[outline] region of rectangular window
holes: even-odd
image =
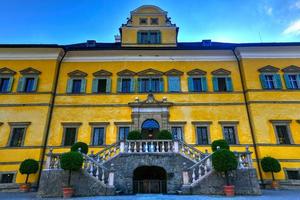
[[[171,92],[179,92],[181,91],[180,78],[181,77],[173,76],[169,76],[168,79],[168,91]]]
[[[163,79],[159,78],[140,78],[139,81],[139,92],[162,92],[163,90]]]
[[[219,77],[218,79],[217,77],[218,91],[227,91],[226,80],[226,78],[224,77]]]
[[[96,146],[100,145],[104,145],[104,127],[97,127],[93,128],[93,136],[92,145]]]
[[[158,18],[151,18],[151,25],[158,25]]]
[[[192,81],[193,79],[193,84],[194,92],[201,92],[202,90],[201,78],[193,78]]]
[[[291,142],[289,136],[287,125],[275,125],[277,135],[279,144],[291,144]]]
[[[205,145],[209,144],[208,131],[208,130],[206,126],[202,127],[198,127],[196,128],[197,134],[197,144],[201,145]]]
[[[130,127],[119,127],[119,141],[126,140],[130,129],[128,128]]]
[[[14,174],[12,173],[8,173],[6,174],[2,174],[1,177],[1,183],[13,183]]]
[[[140,25],[146,25],[147,23],[147,18],[140,18]]]
[[[77,128],[73,127],[66,127],[65,130],[64,141],[63,145],[66,146],[72,146],[75,142],[76,138]]]
[[[18,147],[22,146],[23,142],[23,140],[25,132],[25,128],[21,127],[23,128],[19,127],[21,128],[13,128],[12,133],[10,144],[9,146],[12,147]]]
[[[130,93],[131,91],[131,79],[129,78],[123,78],[122,81],[121,92],[124,93]]]
[[[224,137],[225,139],[228,143],[229,144],[237,144],[237,142],[235,132],[235,128],[232,126],[224,126],[223,129],[224,133]]]
[[[80,79],[74,79],[72,83],[72,93],[80,93],[81,92],[81,88],[82,80]]]
[[[8,78],[1,78],[0,81],[0,93],[3,93],[8,92],[9,83],[10,79]]]
[[[183,134],[182,127],[172,127],[171,130],[172,134],[174,139],[183,140]]]
[[[159,92],[160,90],[160,82],[159,78],[155,78],[151,79],[151,91],[154,92]]]
[[[98,93],[106,93],[107,83],[107,79],[98,79],[98,88],[97,89]]]
[[[265,75],[265,78],[267,89],[275,89],[275,83],[274,76],[272,75]]]
[[[33,78],[26,78],[25,81],[24,92],[30,92],[34,91],[34,85],[35,79]]]
[[[289,179],[296,180],[300,180],[300,174],[298,170],[286,170],[287,178]]]
[[[297,80],[297,75],[288,75],[290,83],[291,89],[299,89],[299,84]]]
[[[149,92],[150,90],[150,79],[147,78],[143,78],[139,81],[142,81],[140,82],[141,86],[140,92]]]
[[[161,35],[160,31],[139,31],[138,34],[138,43],[141,44],[157,44],[161,43]]]

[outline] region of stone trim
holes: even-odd
[[[276,127],[277,125],[281,125],[286,126],[287,130],[287,132],[290,142],[290,144],[294,144],[294,143],[290,127],[291,120],[270,120],[271,124],[272,122],[273,129],[275,133],[276,141],[278,145],[282,145],[279,142],[278,134],[277,131]]]
[[[192,70],[187,72],[187,75],[192,76],[202,76],[207,74],[207,72],[200,69],[194,69]]]
[[[100,70],[98,71],[93,73],[93,76],[96,77],[103,77],[112,76],[112,73],[108,71],[104,70]]]
[[[277,73],[279,70],[280,69],[273,66],[269,65],[263,67],[257,70],[260,72],[263,73]]]
[[[13,178],[12,183],[16,183],[16,179],[18,171],[0,171],[0,180],[2,180],[2,175],[5,174],[13,174]],[[1,182],[0,184],[2,184]]]
[[[127,122],[114,122],[114,125],[119,126],[127,125],[131,125],[134,123],[130,121]]]
[[[149,69],[143,70],[137,73],[138,76],[162,76],[164,73],[160,71],[150,68]]]
[[[88,74],[84,72],[79,70],[74,70],[76,71],[69,72],[68,75],[70,77],[82,77],[80,78],[85,77],[88,75]]]
[[[0,69],[0,75],[2,76],[7,75],[11,76],[16,74],[16,72],[6,67],[4,67]]]
[[[227,125],[235,125],[239,124],[239,121],[219,121],[218,123],[222,125],[224,124]]]
[[[62,127],[63,126],[67,126],[72,127],[77,126],[77,127],[82,125],[82,122],[61,122]]]
[[[288,124],[292,122],[292,120],[271,120],[273,119],[269,120],[271,123],[277,123],[284,124]]]
[[[25,137],[27,130],[28,126],[32,123],[30,122],[8,122],[9,126],[10,126],[10,130],[9,139],[8,139],[6,147],[8,148],[12,147],[10,145],[12,138],[14,128],[24,128],[24,133],[22,137],[22,142],[20,146],[20,147],[24,146],[25,138]],[[16,148],[18,148],[17,146]]]
[[[92,126],[106,126],[110,124],[110,122],[89,122],[89,125]]]
[[[172,128],[175,127],[180,127],[182,131],[182,140],[183,142],[187,141],[185,139],[185,131],[184,127],[186,124],[186,122],[181,121],[181,122],[180,121],[176,122],[168,122],[169,128],[169,130],[173,136],[172,132]]]
[[[107,126],[111,123],[107,122],[89,122],[89,124],[91,127],[90,143],[90,146],[96,147],[105,146],[106,144],[106,132]],[[103,138],[103,144],[101,145],[93,145],[94,133],[94,128],[102,128],[104,129]]]
[[[294,180],[292,179],[288,179],[288,176],[287,171],[298,171],[299,176],[300,174],[300,168],[289,168],[283,167],[284,175],[285,173],[286,180]],[[298,180],[299,182],[299,179],[295,179]]]
[[[42,73],[40,71],[35,69],[31,67],[29,67],[27,68],[22,70],[19,72],[23,75],[38,75]]]
[[[183,72],[176,69],[172,69],[167,71],[164,73],[166,76],[182,76],[184,73]]]
[[[221,68],[216,70],[215,70],[210,73],[213,75],[230,75],[231,73],[231,72],[225,69]]]
[[[232,126],[234,128],[234,132],[236,141],[236,144],[239,144],[239,140],[238,136],[237,125],[240,123],[237,121],[219,121],[219,123],[222,127],[222,134],[224,139],[225,139],[224,130],[224,126]],[[231,145],[233,144],[228,144]]]
[[[212,123],[212,121],[193,121],[191,122],[192,124],[197,126],[198,125],[203,125],[201,126],[206,125],[211,125]]]
[[[119,72],[117,72],[117,75],[120,76],[135,76],[136,74],[136,73],[130,70],[126,69],[124,70],[123,70]]]
[[[291,65],[281,70],[282,71],[285,73],[300,73],[300,67],[293,65]]]
[[[186,124],[188,122],[184,121],[169,121],[169,124],[173,126],[174,125],[181,125],[182,126]]]
[[[18,127],[26,127],[30,125],[32,123],[30,122],[9,122],[7,123],[11,126]]]
[[[64,145],[65,141],[66,128],[76,128],[75,139],[75,143],[77,142],[78,136],[78,130],[82,123],[80,122],[63,122],[61,123],[63,127],[63,132],[61,146],[64,147],[68,147],[70,146],[66,146]]]
[[[212,121],[193,121],[192,124],[194,125],[194,129],[195,133],[196,142],[195,142],[197,146],[203,146],[203,144],[201,144],[198,143],[198,139],[197,128],[200,127],[206,127],[207,130],[208,144],[204,144],[205,145],[210,145],[211,143],[210,125],[212,124]]]

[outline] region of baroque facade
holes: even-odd
[[[300,159],[300,43],[248,43],[238,44],[213,42],[207,39],[200,42],[177,42],[179,28],[171,22],[166,12],[155,6],[142,6],[131,12],[127,22],[120,27],[120,36],[115,43],[98,43],[94,41],[69,45],[0,45],[0,180],[3,185],[23,182],[26,178],[18,172],[20,162],[27,158],[33,158],[44,164],[51,148],[56,153],[66,152],[74,142],[79,141],[89,144],[90,151],[98,152],[119,141],[123,141],[130,130],[140,130],[149,139],[154,139],[158,130],[169,129],[175,138],[202,152],[211,152],[210,145],[213,140],[224,138],[228,141],[232,151],[243,151],[247,146],[252,153],[253,165],[257,172],[259,181],[271,180],[271,175],[263,172],[258,162],[265,156],[271,156],[279,159],[283,168],[275,177],[280,180],[299,179]],[[38,183],[40,172],[30,178],[33,183]]]

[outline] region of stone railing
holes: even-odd
[[[251,155],[253,153],[249,151],[249,147],[247,146],[245,151],[243,152],[238,152],[234,151],[235,156],[237,157],[238,163],[238,169],[253,168],[253,163]]]
[[[187,144],[181,141],[178,141],[179,145],[179,153],[180,153],[189,158],[197,162],[201,161],[206,155],[206,154]]]
[[[119,142],[117,142],[107,147],[101,151],[95,154],[91,151],[90,157],[95,158],[93,159],[100,163],[103,163],[108,160],[116,156],[120,153],[120,146]]]
[[[50,147],[49,153],[46,154],[47,158],[46,160],[45,169],[49,170],[54,169],[61,169],[60,164],[60,159],[61,153],[53,153],[53,149],[51,148]]]
[[[167,153],[174,152],[174,144],[172,140],[126,140],[125,142],[121,142],[120,148],[122,153]]]

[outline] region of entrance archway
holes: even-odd
[[[167,174],[165,170],[161,167],[153,166],[141,166],[143,167],[139,167],[134,170],[133,183],[133,191],[135,194],[138,193],[167,193]]]
[[[160,127],[158,122],[156,120],[152,119],[148,119],[144,121],[141,128],[142,128],[142,135],[144,139],[155,139],[156,135],[158,132]]]

